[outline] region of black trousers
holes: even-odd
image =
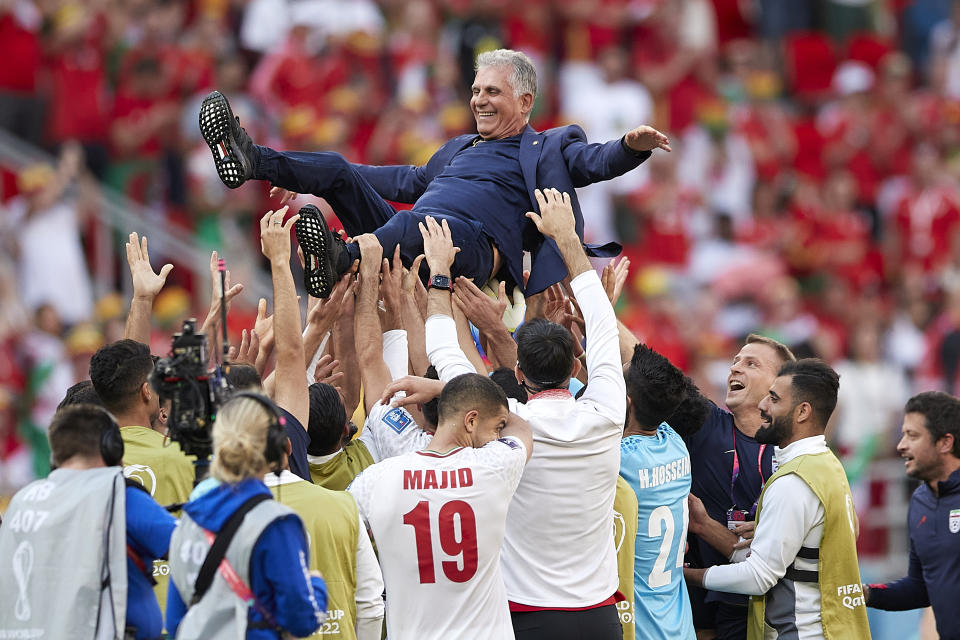
[[[622,629],[616,605],[607,605],[591,609],[576,611],[561,611],[551,610],[527,612],[512,612],[511,616],[516,640],[622,640]]]
[[[748,607],[725,603],[717,603],[716,616],[716,636],[717,640],[745,640],[747,633],[747,621]]]

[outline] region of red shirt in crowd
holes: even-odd
[[[36,90],[37,77],[41,64],[41,52],[40,43],[36,33],[24,26],[10,13],[0,15],[0,57],[4,62],[0,67],[0,91],[31,94]]]
[[[922,189],[914,187],[901,200],[895,210],[896,237],[898,242],[899,256],[902,263],[917,263],[928,271],[940,266],[949,256],[951,244],[960,222],[960,213],[953,193],[942,187],[933,187]]]

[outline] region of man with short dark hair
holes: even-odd
[[[323,383],[315,383],[309,386],[310,401],[308,427],[309,443],[307,450],[307,457],[311,476],[313,483],[335,491],[344,490],[363,469],[373,464],[374,460],[363,441],[356,439],[351,440],[343,447],[342,442],[345,434],[349,433],[349,422],[340,394],[333,386]]]
[[[751,595],[747,637],[751,640],[770,638],[870,638],[856,555],[856,515],[843,467],[825,443],[824,430],[836,405],[839,377],[827,364],[814,358],[784,364],[759,407],[764,425],[756,433],[757,442],[776,445],[779,469],[766,483],[757,506],[757,524],[750,555],[743,562],[704,569],[684,569],[687,581],[715,590]],[[690,509],[691,525],[710,518],[703,509]]]
[[[566,375],[573,370],[575,361],[579,371],[579,362],[575,359],[573,338],[569,331],[564,327],[541,317],[537,317],[530,320],[517,329],[516,334],[518,361],[517,366],[523,374],[517,380],[528,393],[534,393],[533,389],[556,388],[563,380],[574,376]]]
[[[160,409],[159,396],[149,383],[149,377],[154,367],[154,359],[146,345],[127,338],[100,348],[91,358],[89,372],[93,386],[104,407],[116,417],[125,445],[124,475],[141,483],[150,495],[163,505],[186,502],[192,489],[195,475],[192,459],[184,455],[177,443],[171,442],[150,426],[158,419]]]
[[[349,486],[378,548],[388,600],[388,636],[394,640],[439,640],[471,637],[512,638],[510,618],[499,562],[508,507],[533,446],[528,424],[510,412],[503,391],[484,375],[464,374],[446,383],[439,399],[439,427],[425,450],[395,456],[366,468]]]
[[[866,589],[867,606],[889,610],[906,610],[932,606],[939,636],[943,640],[957,640],[960,636],[960,561],[960,400],[943,392],[925,392],[914,396],[907,401],[898,452],[905,459],[906,475],[921,481],[911,498],[908,514],[908,528],[910,535],[910,559],[907,577],[885,584],[871,584]]]
[[[0,637],[90,638],[95,637],[128,637],[140,640],[152,640],[161,636],[163,626],[160,609],[152,588],[153,560],[166,555],[176,520],[137,486],[125,485],[120,468],[123,446],[116,422],[102,407],[86,404],[73,404],[60,409],[50,425],[49,435],[54,471],[45,479],[36,481],[16,494],[7,511],[7,520],[0,529],[0,602]],[[118,582],[126,566],[125,594]]]
[[[688,386],[685,376],[668,359],[641,343],[635,347],[633,356],[624,376],[627,395],[627,415],[620,450],[620,476],[636,494],[639,518],[636,523],[634,577],[634,624],[637,637],[653,639],[691,638],[695,635],[690,604],[682,571],[688,524],[687,500],[690,488],[690,458],[682,437],[666,422],[686,398]]]
[[[654,149],[670,150],[667,137],[649,126],[636,127],[617,140],[589,145],[581,127],[572,125],[537,133],[528,123],[537,90],[536,70],[531,60],[522,52],[500,49],[478,55],[470,105],[479,135],[461,135],[445,143],[424,166],[372,166],[352,164],[336,153],[279,152],[254,144],[238,124],[224,96],[216,91],[206,98],[200,112],[200,129],[212,152],[219,176],[232,189],[249,179],[260,179],[297,193],[313,193],[328,201],[351,237],[374,232],[388,257],[399,244],[404,264],[410,266],[423,247],[418,227],[427,215],[447,221],[460,252],[451,271],[472,279],[481,285],[504,267],[505,275],[528,294],[539,293],[565,276],[565,265],[555,245],[546,241],[523,216],[537,205],[534,187],[547,184],[571,195],[577,236],[583,241],[583,220],[573,188],[620,176],[645,161]],[[357,244],[344,245],[339,236],[330,232],[320,212],[309,204],[302,209],[298,233],[307,255],[306,284],[310,294],[326,298],[334,282],[361,255]],[[590,247],[594,256],[612,256],[621,249],[617,246]],[[530,279],[525,283],[523,276],[523,251],[531,252]],[[416,204],[412,210],[395,211],[387,201]]]

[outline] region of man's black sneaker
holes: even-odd
[[[225,96],[217,91],[212,91],[203,101],[199,116],[199,125],[203,138],[211,150],[219,177],[228,188],[235,189],[253,176],[253,143],[249,135],[239,124],[239,120],[234,114]]]
[[[304,285],[310,295],[317,298],[328,298],[339,277],[349,269],[349,257],[346,246],[340,235],[330,230],[321,212],[313,204],[307,204],[299,210],[300,217],[295,224],[296,237],[303,251],[305,260],[304,275]]]

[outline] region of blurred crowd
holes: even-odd
[[[89,355],[121,334],[126,302],[117,294],[124,272],[118,235],[113,282],[91,282],[99,184],[118,190],[150,210],[153,224],[182,227],[207,248],[230,247],[258,267],[255,218],[271,207],[264,184],[250,183],[233,192],[222,187],[196,124],[200,100],[214,87],[225,93],[254,140],[281,149],[335,149],[355,163],[420,165],[448,138],[475,128],[467,105],[475,54],[501,46],[523,50],[538,64],[540,91],[531,124],[538,130],[576,121],[595,142],[617,137],[646,122],[669,134],[674,153],[656,155],[640,169],[612,182],[592,185],[580,193],[588,241],[620,241],[633,266],[618,314],[632,331],[712,391],[724,388],[729,352],[751,330],[787,343],[799,357],[816,355],[834,364],[842,377],[840,404],[829,437],[844,460],[861,508],[877,507],[885,498],[869,480],[870,461],[892,455],[905,399],[923,389],[959,390],[960,350],[960,3],[947,0],[618,0],[180,0],[0,0],[0,111],[0,127],[59,156],[59,165],[0,168],[0,495],[42,472],[47,456],[43,432],[65,387],[85,377]],[[155,310],[160,345],[199,294],[187,269],[175,269]]]

